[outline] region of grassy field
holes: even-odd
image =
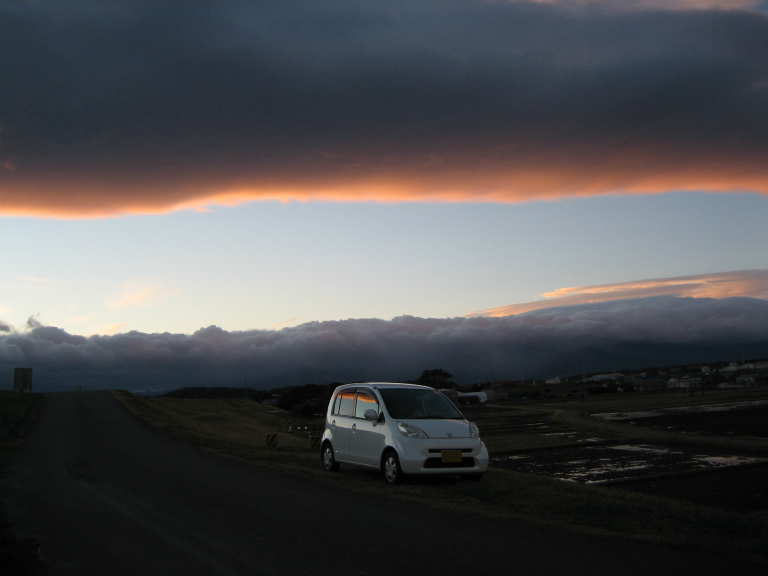
[[[213,453],[292,473],[347,489],[387,496],[429,506],[492,516],[519,519],[538,525],[552,526],[574,532],[633,539],[715,551],[756,562],[768,564],[768,511],[740,512],[717,509],[662,497],[565,482],[506,470],[490,469],[481,483],[460,482],[454,478],[419,478],[397,487],[386,486],[376,473],[344,466],[339,474],[328,474],[321,469],[318,452],[309,450],[309,440],[287,434],[288,425],[296,424],[295,415],[258,404],[251,400],[186,400],[159,398],[148,399],[117,390],[114,394],[133,413],[183,440]],[[481,429],[497,430],[486,437],[491,450],[533,449],[572,441],[560,436],[544,436],[525,432],[525,426],[549,425],[560,431],[565,428],[587,435],[591,432],[561,421],[556,416],[561,409],[578,410],[584,414],[644,408],[688,405],[701,401],[710,403],[745,400],[744,393],[735,399],[732,391],[692,397],[687,394],[649,395],[631,395],[572,403],[549,403],[545,401],[525,406],[486,406],[472,409],[468,417],[477,421]],[[273,450],[266,449],[265,434],[277,434],[278,448]],[[517,426],[517,430],[504,430],[504,426]]]
[[[42,399],[41,394],[22,394],[4,391],[0,391],[0,471],[13,454],[21,445],[26,434],[33,423]],[[6,518],[4,510],[0,509],[0,573],[11,575],[17,574],[34,575],[46,573],[46,565],[38,558],[36,543],[31,540],[20,541],[12,533],[11,526]]]

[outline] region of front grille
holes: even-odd
[[[451,463],[443,463],[441,458],[427,458],[424,463],[423,468],[428,469],[458,468],[468,468],[476,466],[473,458],[469,457],[463,457],[461,462]]]

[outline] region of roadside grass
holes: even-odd
[[[519,519],[535,525],[552,527],[578,533],[639,540],[659,544],[700,549],[768,565],[768,511],[744,513],[712,508],[662,497],[561,481],[541,476],[491,468],[481,482],[463,482],[453,477],[412,478],[402,486],[387,487],[376,472],[344,466],[339,473],[331,474],[321,470],[318,451],[309,449],[309,440],[287,434],[287,427],[296,418],[292,414],[248,400],[186,400],[159,398],[146,399],[124,391],[113,391],[114,396],[136,415],[182,440],[213,453],[321,481],[344,489],[401,499],[420,505],[493,517]],[[278,449],[266,450],[264,434],[277,433]],[[532,434],[516,444],[528,448],[542,447]]]
[[[8,462],[13,453],[19,448],[27,431],[34,421],[43,395],[16,392],[0,391],[0,466]]]
[[[22,444],[25,436],[34,422],[41,404],[42,395],[35,394],[0,391],[0,471]],[[7,520],[5,512],[0,505],[0,574],[9,575],[41,575],[47,573],[47,565],[39,558],[35,541],[31,539],[19,540],[13,535],[11,523]]]

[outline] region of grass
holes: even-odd
[[[0,466],[6,463],[21,444],[25,435],[35,418],[42,398],[40,394],[17,393],[5,391],[0,391]]]
[[[34,422],[42,399],[41,394],[16,393],[0,390],[0,470],[20,447],[26,434]],[[0,573],[10,575],[34,575],[47,573],[47,566],[39,559],[37,545],[32,539],[19,540],[12,534],[12,526],[7,519],[4,510],[0,509]]]
[[[491,468],[480,483],[461,482],[453,478],[417,478],[397,487],[386,486],[375,472],[344,466],[339,474],[330,474],[321,470],[318,452],[309,450],[309,440],[292,436],[285,431],[295,416],[248,400],[183,400],[159,398],[148,399],[117,390],[113,394],[133,413],[179,438],[210,452],[299,475],[345,489],[387,496],[433,507],[519,520],[578,533],[631,539],[718,552],[768,565],[768,511],[744,513],[718,509],[655,496],[559,481],[548,478]],[[533,434],[523,434],[515,441],[496,440],[498,446],[516,446],[521,449],[542,447],[542,440]],[[534,411],[537,418],[552,418],[557,407],[538,406]],[[269,451],[265,446],[264,434],[277,433],[278,449]],[[644,403],[650,398],[637,398]]]

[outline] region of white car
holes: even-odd
[[[396,383],[365,383],[345,385],[336,389],[328,407],[324,432],[321,443],[321,456],[323,467],[329,471],[336,471],[341,463],[378,469],[389,484],[399,483],[405,474],[459,474],[468,479],[480,479],[488,467],[489,455],[475,424],[467,421],[455,406],[440,392],[425,386]]]

